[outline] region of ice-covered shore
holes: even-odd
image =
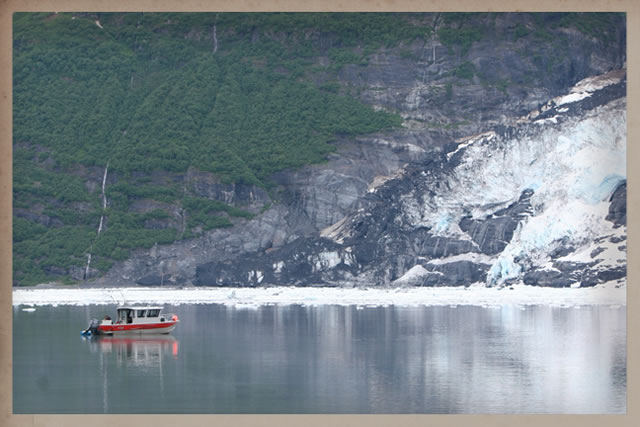
[[[500,288],[489,288],[482,285],[466,287],[408,288],[315,288],[303,287],[234,288],[131,288],[35,289],[13,289],[13,306],[62,305],[149,304],[177,305],[184,304],[222,304],[235,307],[257,307],[265,305],[279,305],[300,304],[305,305],[414,306],[473,305],[477,306],[526,305],[578,306],[583,305],[626,305],[626,286],[616,286],[615,281],[590,288],[545,288],[522,285]]]

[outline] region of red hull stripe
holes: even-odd
[[[101,331],[106,332],[129,331],[133,330],[154,329],[167,328],[173,326],[178,322],[169,322],[146,324],[129,324],[121,325],[117,324],[111,325],[100,325],[98,329]]]

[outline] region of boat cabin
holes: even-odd
[[[121,324],[129,324],[134,323],[138,324],[147,323],[153,323],[164,322],[168,320],[164,315],[161,316],[162,307],[144,306],[131,306],[129,307],[119,307],[117,310],[117,317],[114,323]]]

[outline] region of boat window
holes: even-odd
[[[158,317],[160,312],[160,310],[158,309],[152,309],[147,311],[147,317]]]
[[[145,317],[146,313],[147,310],[137,310],[137,316],[138,318]]]

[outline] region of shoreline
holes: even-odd
[[[524,306],[531,305],[548,305],[562,307],[572,307],[590,305],[627,306],[626,286],[611,282],[588,288],[543,288],[521,284],[500,288],[489,288],[482,285],[463,287],[365,288],[299,287],[265,287],[261,288],[239,287],[191,287],[179,288],[159,287],[67,288],[14,288],[12,294],[12,304],[14,308],[22,306],[93,305],[154,304],[174,305],[189,304],[219,304],[240,308],[249,308],[270,305],[300,305],[311,306],[322,305],[365,306],[444,306],[470,305],[486,307],[508,305]]]

